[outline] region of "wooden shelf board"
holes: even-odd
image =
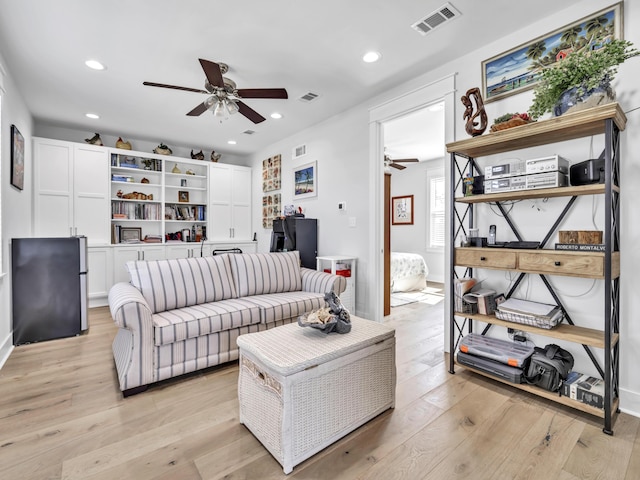
[[[536,122],[447,144],[447,152],[453,152],[470,157],[475,157],[500,153],[552,143],[590,136],[605,133],[605,120],[612,119],[622,132],[626,126],[626,117],[618,103],[611,103],[605,105]]]
[[[517,200],[542,198],[563,197],[600,194],[605,194],[605,184],[594,184],[589,185],[526,190],[476,195],[464,197],[456,197],[455,201],[459,203],[466,203],[470,204],[475,203],[498,202]],[[619,187],[614,185],[613,190],[619,192]]]
[[[593,329],[562,323],[552,329],[545,329],[503,320],[499,319],[493,315],[455,313],[456,316],[470,318],[474,320],[541,335],[549,337],[590,346],[601,349],[605,347],[604,331]],[[619,339],[619,333],[612,333],[611,344],[612,349]]]
[[[524,384],[517,384],[506,381],[487,373],[459,363],[455,360],[455,365],[499,382],[530,393],[553,401],[604,419],[605,409],[600,409],[581,402],[577,401],[565,396],[561,396],[556,392],[551,392],[532,385]],[[611,412],[615,413],[618,409],[619,399],[615,397]]]

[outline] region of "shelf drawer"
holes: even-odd
[[[503,249],[493,250],[474,248],[455,248],[455,265],[462,266],[487,268],[508,269],[515,269],[517,264],[516,259],[516,252]]]
[[[591,254],[568,254],[567,252],[557,253],[526,253],[522,252],[519,257],[519,270],[559,275],[598,278],[604,278],[604,256]]]

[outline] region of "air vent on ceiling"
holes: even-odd
[[[302,145],[295,147],[293,150],[292,159],[296,159],[305,155],[306,155],[306,145]]]
[[[249,129],[242,132],[244,134],[251,135],[255,133],[255,131]]]
[[[429,33],[434,29],[444,24],[445,23],[458,17],[462,14],[449,3],[446,4],[429,14],[419,21],[410,26],[423,36]]]
[[[299,98],[299,100],[306,102],[310,102],[318,98],[319,95],[310,91]]]

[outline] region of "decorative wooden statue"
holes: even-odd
[[[465,107],[465,111],[462,118],[466,120],[465,130],[470,136],[477,136],[483,134],[487,127],[488,120],[479,88],[476,87],[468,90],[465,95],[460,98]],[[480,128],[475,128],[478,126],[478,122],[474,120],[480,115]],[[475,113],[472,98],[475,98],[475,102],[477,110]]]

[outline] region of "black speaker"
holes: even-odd
[[[597,159],[590,159],[571,166],[570,169],[570,184],[575,186],[599,183],[605,183],[605,160],[600,158]]]

